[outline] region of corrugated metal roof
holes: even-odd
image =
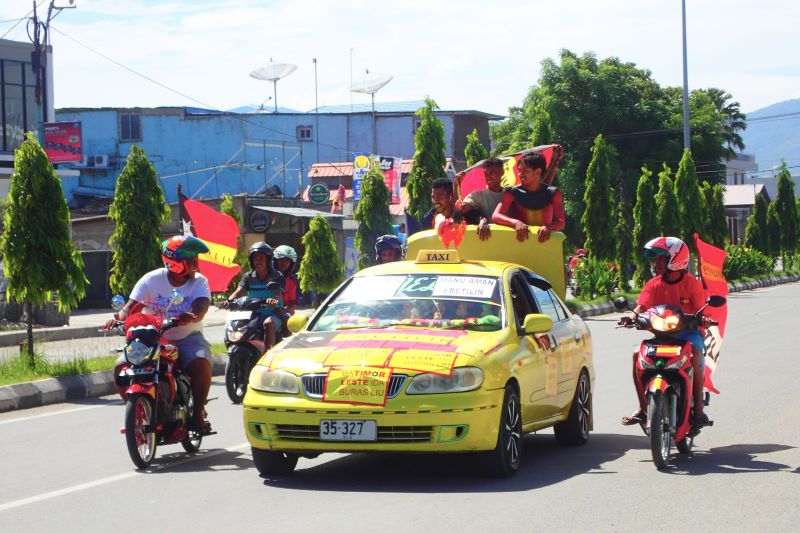
[[[327,178],[352,177],[354,169],[354,162],[346,162],[314,163],[309,170],[307,176],[310,178]],[[410,174],[413,163],[413,158],[405,158],[402,160],[401,171],[404,174]],[[447,157],[446,159],[445,170],[451,169],[452,165],[452,158]]]
[[[764,194],[769,201],[769,197],[762,184],[749,184],[745,185],[725,185],[725,195],[724,204],[726,207],[745,206],[751,206],[755,204],[755,200],[756,194]]]
[[[268,212],[293,216],[299,218],[312,218],[318,215],[320,215],[326,218],[343,218],[343,215],[329,213],[312,209],[293,207],[283,207],[261,206],[252,206],[253,208]]]

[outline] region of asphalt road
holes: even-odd
[[[240,408],[227,402],[221,381],[215,381],[211,395],[221,398],[209,405],[210,416],[219,434],[205,439],[202,453],[188,457],[179,446],[162,447],[151,471],[135,472],[118,430],[123,420],[123,404],[113,397],[2,414],[0,418],[0,530],[5,531],[162,531],[303,530],[321,531],[625,531],[796,531],[799,519],[800,467],[798,398],[797,317],[800,312],[800,283],[731,295],[728,329],[715,382],[722,394],[713,398],[708,413],[716,424],[699,435],[693,456],[676,458],[673,468],[661,474],[653,466],[647,441],[639,429],[619,426],[619,419],[636,405],[630,377],[630,353],[643,334],[614,328],[614,316],[588,319],[593,335],[597,376],[594,393],[595,429],[587,446],[561,449],[548,431],[526,437],[522,470],[511,480],[491,480],[474,476],[464,456],[325,455],[313,460],[301,459],[294,476],[270,481],[259,478],[252,464],[241,423]]]

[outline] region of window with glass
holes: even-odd
[[[300,142],[309,142],[313,140],[313,126],[298,126],[296,132],[297,130],[297,140]]]
[[[38,131],[38,124],[40,120],[40,105],[36,103],[35,95],[36,87],[36,79],[30,64],[25,62],[9,60],[0,60],[0,116],[2,120],[2,151],[13,152],[22,142],[26,131]]]
[[[120,113],[120,141],[123,142],[139,141],[142,139],[140,121],[140,115],[136,113]]]
[[[502,306],[500,292],[501,282],[497,277],[484,276],[432,274],[408,274],[379,276],[355,277],[330,301],[309,329],[313,331],[325,331],[360,328],[414,327],[444,329],[458,329],[478,331],[496,331],[501,328]]]

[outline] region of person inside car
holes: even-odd
[[[403,260],[403,248],[400,239],[394,235],[382,235],[376,240],[375,247],[376,254],[375,259],[378,264],[383,264]]]
[[[503,190],[501,186],[501,180],[504,173],[504,163],[502,159],[495,157],[490,157],[483,162],[482,166],[486,185],[486,189],[479,189],[471,192],[464,199],[461,205],[461,212],[465,215],[474,211],[478,216],[478,225],[477,230],[480,240],[487,240],[490,236],[490,230],[489,225],[492,220],[493,215],[503,196]],[[459,179],[460,175],[455,177]]]

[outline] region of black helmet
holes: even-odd
[[[401,260],[403,252],[402,244],[399,238],[394,235],[382,235],[376,241],[375,246],[376,256],[375,260],[379,262],[381,253],[383,250],[390,249],[396,250],[397,254],[397,260]]]
[[[263,242],[257,242],[250,246],[248,252],[248,256],[249,262],[251,269],[254,269],[253,260],[254,254],[258,253],[262,253],[266,255],[268,269],[272,270],[273,249],[267,243]]]

